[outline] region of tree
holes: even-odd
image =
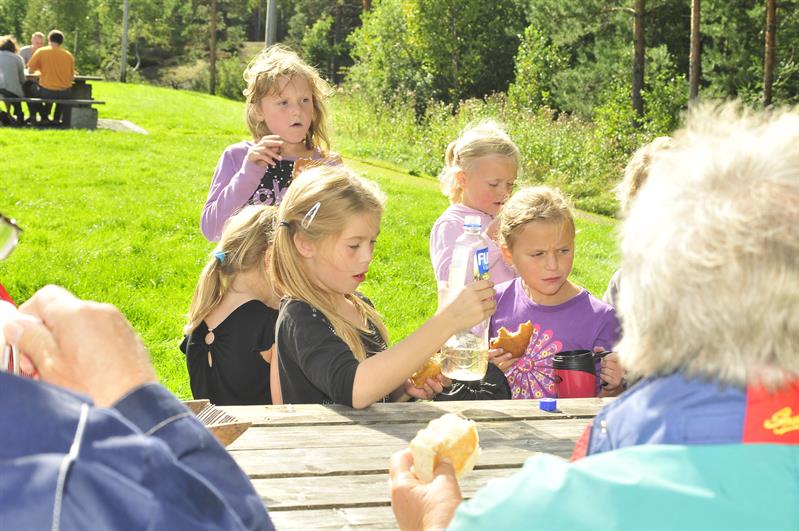
[[[763,95],[763,103],[764,107],[770,106],[772,102],[772,91],[774,76],[775,48],[776,48],[776,4],[775,0],[766,0],[766,16],[765,39],[764,66]]]
[[[689,96],[691,100],[695,100],[698,96],[698,92],[700,71],[700,32],[701,10],[701,0],[692,0],[691,11],[691,26],[690,49],[689,72]]]
[[[633,0],[633,29],[634,49],[632,65],[632,89],[631,94],[632,106],[635,111],[638,118],[643,117],[644,111],[643,99],[641,94],[644,84],[645,50],[645,24],[644,20],[645,12],[645,0]]]

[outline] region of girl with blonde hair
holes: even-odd
[[[343,167],[325,166],[307,170],[292,185],[280,206],[270,269],[276,287],[284,298],[277,323],[276,340],[277,363],[273,365],[273,400],[288,403],[339,403],[360,409],[380,400],[404,401],[412,397],[429,398],[443,390],[443,378],[428,379],[420,389],[408,378],[455,332],[473,325],[488,317],[494,308],[492,283],[488,281],[477,282],[462,291],[405,340],[389,348],[387,332],[382,320],[370,301],[356,290],[365,279],[372,259],[383,210],[383,195],[375,184],[360,178]],[[276,378],[283,393],[276,392]]]
[[[325,100],[331,89],[315,69],[307,64],[294,52],[282,45],[274,45],[265,49],[251,61],[243,75],[248,87],[244,90],[247,125],[252,135],[252,141],[244,141],[228,146],[219,159],[201,217],[201,229],[207,240],[218,241],[225,221],[246,204],[278,205],[300,167],[309,164],[340,164],[340,157],[330,153]]]
[[[226,225],[221,239],[205,265],[194,293],[184,332],[186,336],[180,347],[186,355],[192,393],[195,399],[208,398],[214,405],[271,404],[270,367],[279,300],[274,291],[268,277],[267,262],[271,253],[275,207],[255,205],[247,207],[231,218]]]
[[[479,216],[482,228],[491,243],[489,248],[490,274],[492,280],[497,284],[514,278],[516,274],[510,265],[504,262],[493,237],[496,230],[495,218],[512,191],[517,175],[520,157],[518,148],[500,125],[493,121],[484,121],[464,130],[459,137],[448,145],[445,156],[445,166],[439,176],[442,192],[449,197],[451,204],[434,223],[430,236],[430,254],[436,278],[440,289],[446,286],[454,242],[463,233],[466,216]]]
[[[490,337],[495,337],[501,327],[516,331],[520,324],[529,321],[532,326],[532,335],[523,355],[515,360],[499,349],[491,351],[492,360],[506,374],[513,399],[534,399],[556,396],[552,357],[561,352],[576,350],[590,350],[601,351],[613,348],[619,339],[619,324],[614,309],[569,280],[575,253],[575,223],[569,202],[559,191],[544,186],[521,189],[508,201],[500,216],[499,238],[501,251],[505,259],[513,264],[520,276],[497,287],[497,310],[491,320],[489,331]],[[622,372],[616,354],[609,354],[598,363],[597,393],[601,380],[607,383],[602,396],[616,394],[622,390]]]

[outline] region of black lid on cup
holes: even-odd
[[[589,350],[573,350],[558,353],[553,356],[553,368],[564,370],[578,370],[595,374],[595,365],[593,352]]]

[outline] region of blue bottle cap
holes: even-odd
[[[549,412],[557,410],[557,404],[556,399],[552,398],[542,398],[539,402],[539,408],[544,411],[548,411]]]

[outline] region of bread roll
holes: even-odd
[[[434,378],[443,371],[440,363],[435,356],[428,359],[422,367],[411,376],[413,382],[416,387],[422,387],[428,378]]]
[[[518,358],[522,356],[526,350],[530,341],[533,331],[531,321],[529,321],[520,324],[516,332],[511,333],[505,327],[501,327],[498,331],[498,336],[490,340],[490,349],[501,348],[505,351],[512,354],[512,358]]]
[[[423,482],[431,482],[434,476],[434,471],[439,462],[446,457],[452,462],[456,475],[459,479],[473,469],[480,452],[478,433],[474,421],[465,419],[455,414],[449,413],[437,419],[430,421],[427,427],[419,431],[410,444],[414,459],[413,471]]]

